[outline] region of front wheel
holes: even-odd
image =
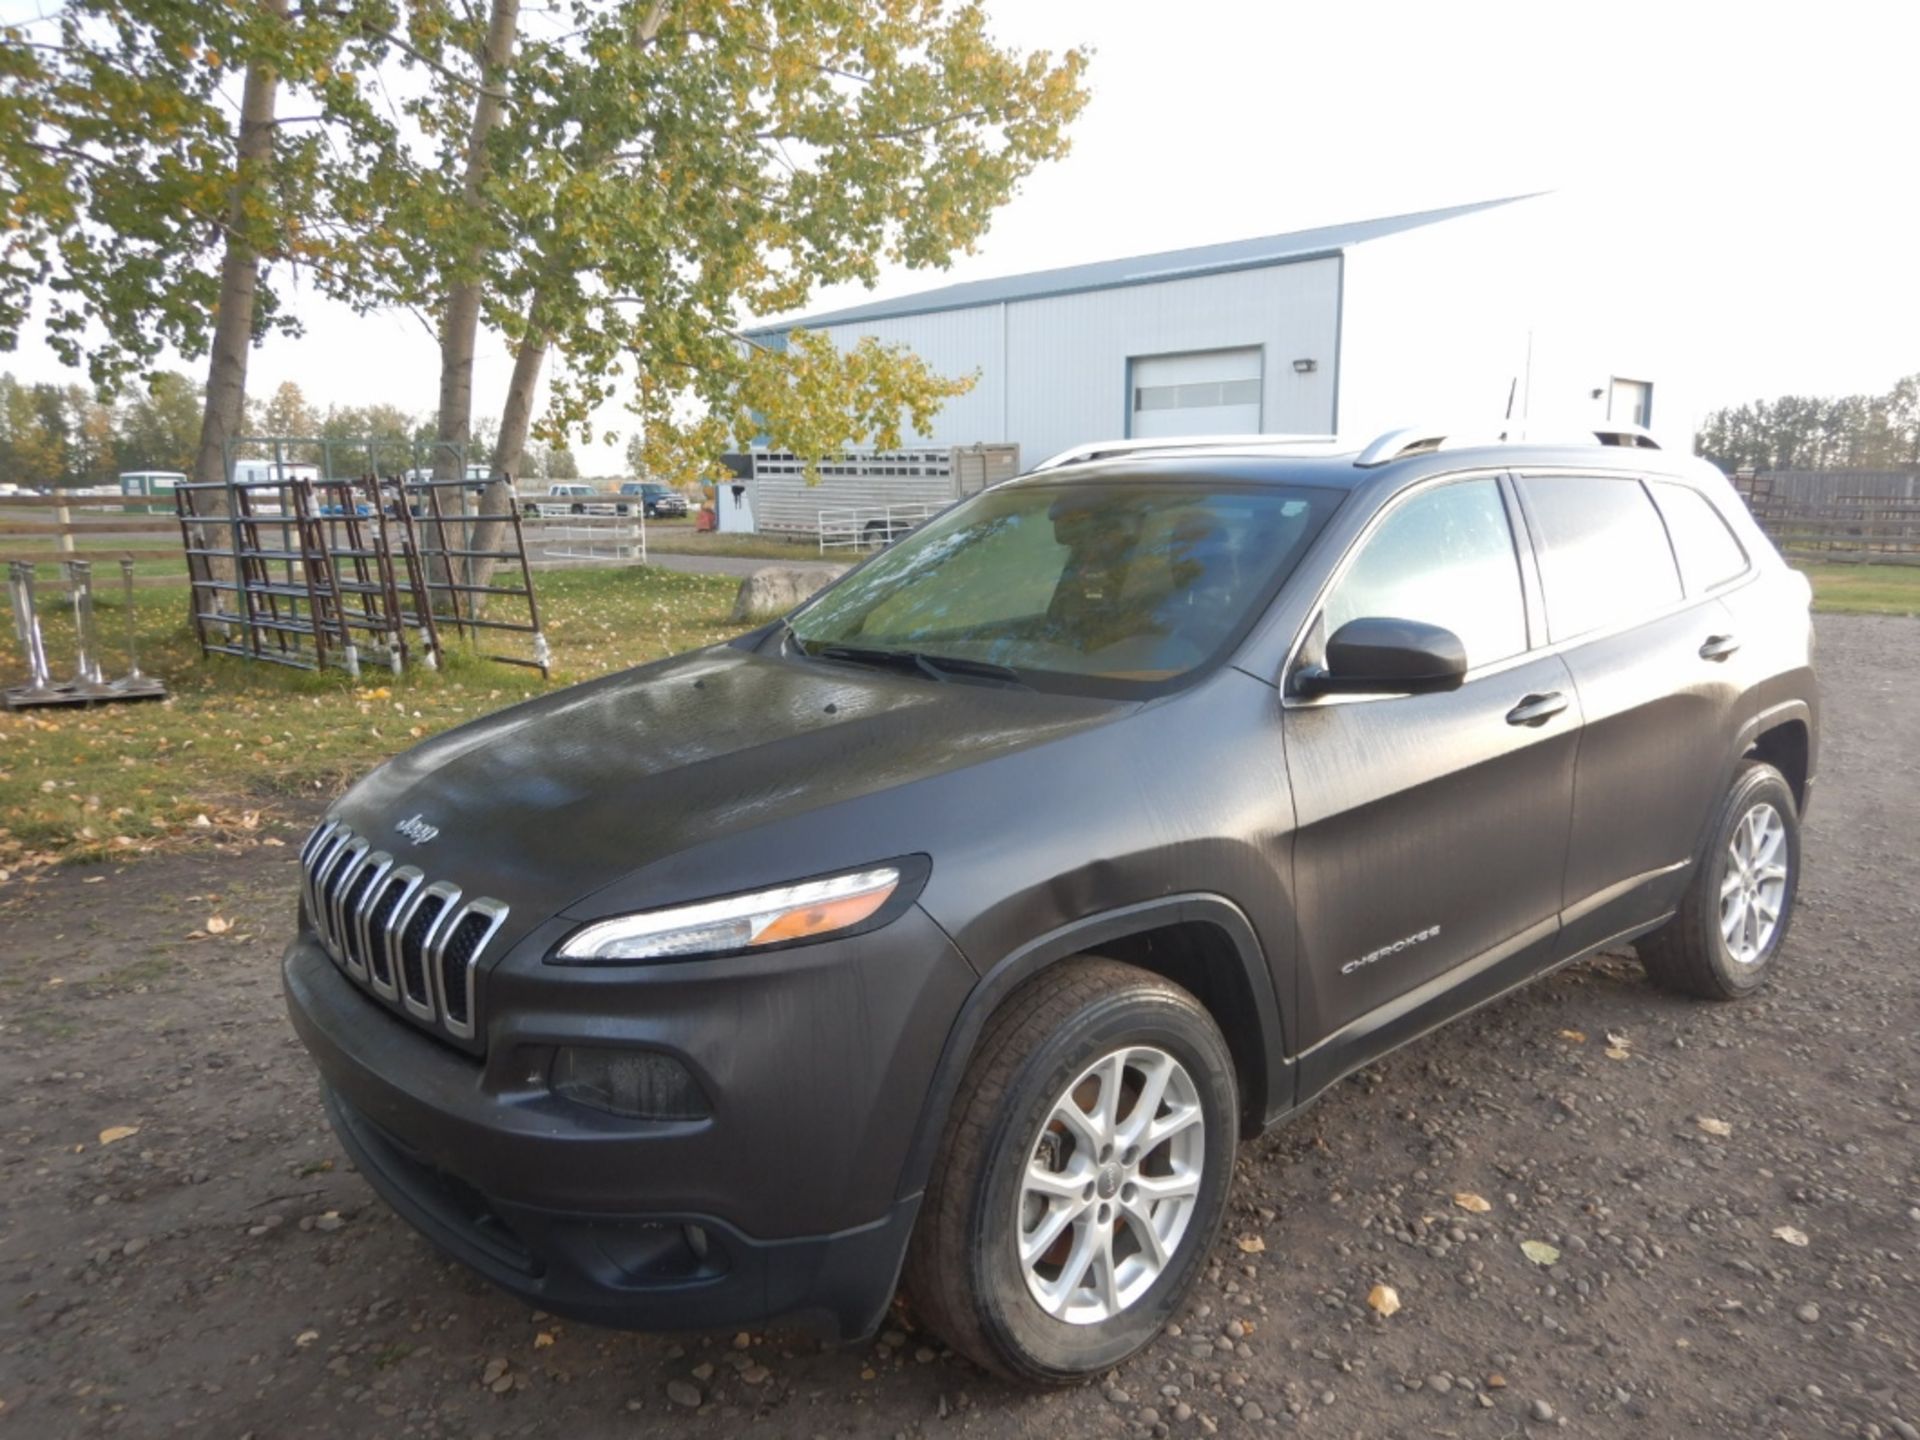
[[[1194,996],[1153,974],[1107,960],[1088,958],[1054,966],[1020,988],[991,1019],[954,1102],[905,1269],[906,1290],[920,1318],[960,1353],[1007,1379],[1048,1385],[1082,1382],[1130,1357],[1157,1337],[1195,1282],[1219,1230],[1232,1180],[1239,1108],[1231,1056],[1216,1025]]]
[[[1799,820],[1792,790],[1778,769],[1757,760],[1743,761],[1716,818],[1713,837],[1678,911],[1662,928],[1637,942],[1636,949],[1650,977],[1663,988],[1708,999],[1739,999],[1762,986],[1786,936],[1797,891],[1800,855]]]

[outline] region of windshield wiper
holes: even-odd
[[[1003,664],[970,658],[942,655],[930,655],[914,652],[913,657],[923,670],[955,673],[994,679],[1023,686],[1027,683],[1016,670]]]
[[[829,644],[804,653],[815,656],[898,669],[914,668],[938,681],[947,682],[956,674],[987,678],[1031,688],[1018,672],[1010,667],[987,661],[911,651]]]

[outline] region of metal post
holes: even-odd
[[[34,567],[30,562],[11,562],[9,569],[9,597],[14,617],[16,632],[29,668],[29,676],[25,691],[30,696],[43,696],[51,690],[50,674],[33,593]]]
[[[120,561],[122,571],[128,659],[128,670],[123,683],[130,685],[139,683],[144,679],[138,663],[137,652],[137,619],[135,609],[136,588],[134,579],[135,563],[129,556]]]
[[[68,559],[65,563],[74,611],[76,659],[75,684],[82,687],[94,687],[103,684],[103,679],[96,655],[94,615],[91,586],[91,561]]]

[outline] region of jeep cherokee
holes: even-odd
[[[1653,980],[1690,996],[1737,998],[1765,983],[1790,923],[1818,732],[1807,583],[1786,567],[1719,472],[1622,428],[1547,443],[1395,431],[1369,445],[1216,441],[1051,468],[965,499],[776,622],[725,643],[550,694],[439,736],[381,766],[342,797],[304,847],[300,928],[284,962],[286,996],[340,1138],[372,1185],[442,1248],[537,1306],[613,1325],[689,1329],[811,1314],[849,1338],[872,1331],[901,1282],[923,1323],[982,1366],[1032,1384],[1083,1380],[1152,1341],[1205,1266],[1227,1204],[1236,1147],[1379,1055],[1562,964],[1632,940]]]

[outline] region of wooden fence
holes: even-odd
[[[90,560],[97,566],[97,585],[122,558],[131,558],[147,569],[157,564],[179,573],[135,574],[135,586],[147,587],[185,584],[186,574],[179,525],[170,496],[148,498],[57,492],[45,495],[0,496],[0,561],[20,560],[51,566],[68,559]]]
[[[1769,474],[1736,476],[1736,486],[1764,531],[1787,557],[1815,562],[1920,565],[1920,503],[1896,492],[1844,493],[1813,501],[1776,489]]]

